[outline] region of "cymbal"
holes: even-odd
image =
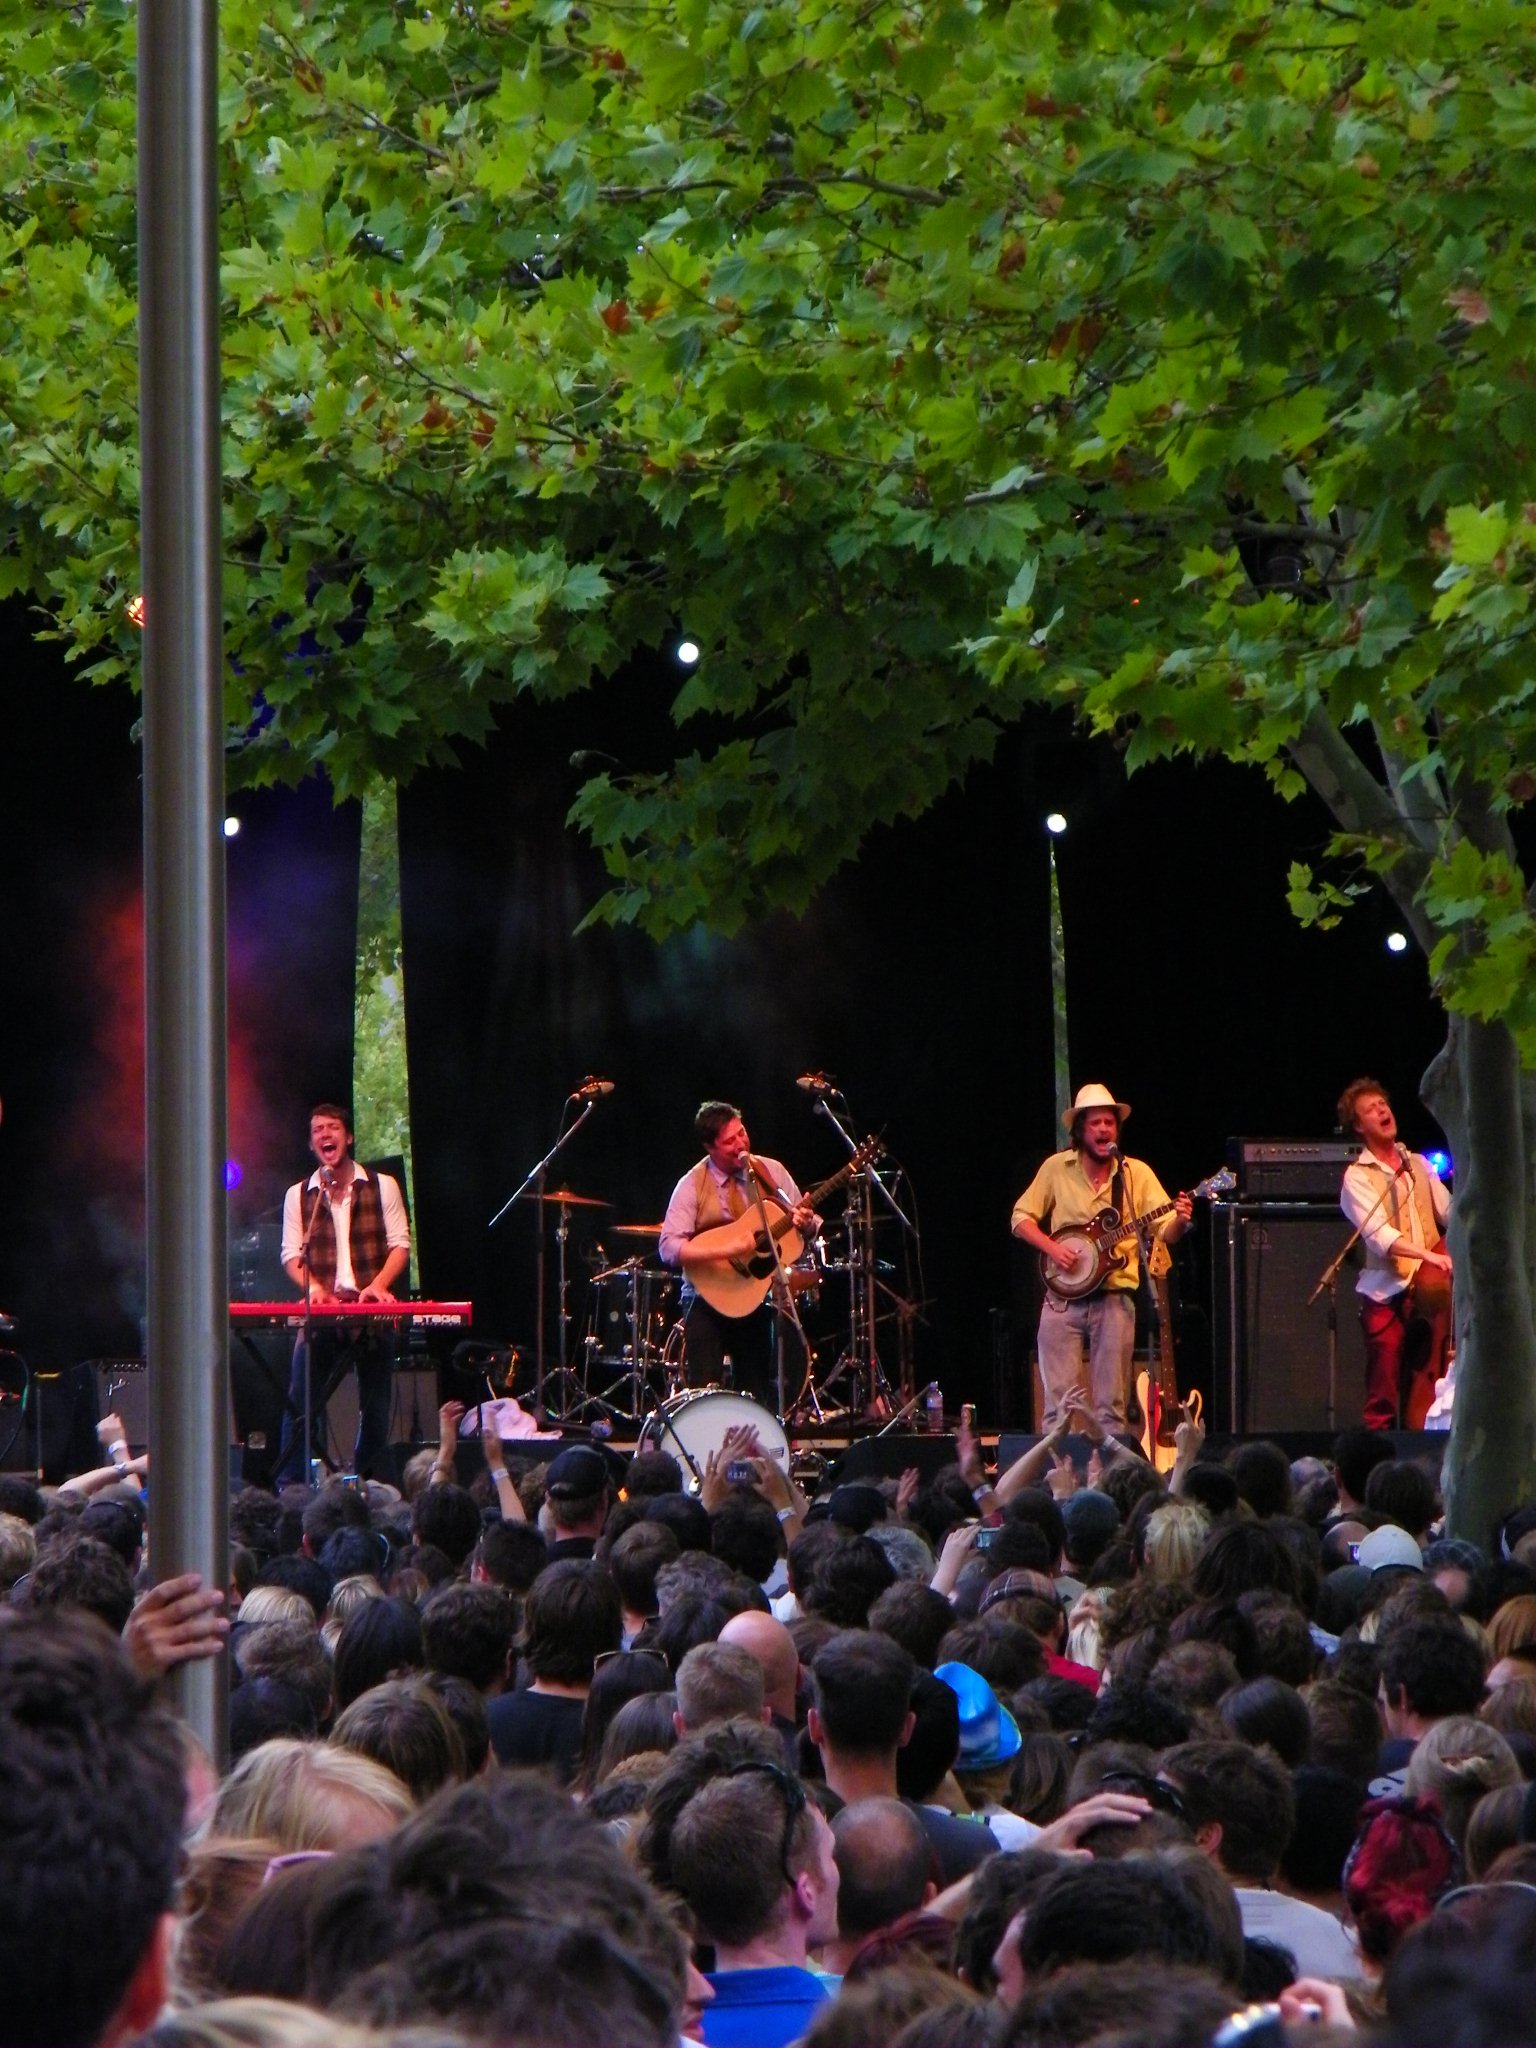
[[[659,1238],[663,1228],[663,1224],[618,1224],[607,1226],[614,1234],[641,1237]]]
[[[523,1199],[539,1200],[547,1204],[560,1204],[566,1206],[584,1206],[610,1208],[614,1205],[599,1198],[587,1197],[563,1188],[546,1192],[541,1196],[531,1191]]]

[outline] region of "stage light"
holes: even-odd
[[[1441,1180],[1450,1180],[1454,1174],[1453,1158],[1446,1150],[1427,1150],[1424,1156]]]
[[[675,658],[679,664],[685,667],[691,667],[697,664],[701,657],[701,650],[698,643],[687,637],[678,642],[674,652]]]
[[[1046,815],[1044,821],[1045,829],[1053,836],[1061,836],[1067,831],[1067,819],[1062,813],[1054,811]]]
[[[223,834],[226,839],[233,839],[238,835],[241,829],[241,820],[236,816],[231,814],[226,816],[223,822]]]
[[[143,595],[139,594],[129,599],[125,608],[125,614],[130,624],[142,630],[145,620],[145,605]]]
[[[1400,931],[1393,931],[1388,934],[1385,941],[1387,949],[1394,954],[1402,954],[1408,949],[1408,940],[1405,934]]]
[[[239,1162],[234,1159],[226,1159],[224,1170],[224,1180],[226,1192],[232,1191],[240,1185],[243,1179],[243,1170]]]

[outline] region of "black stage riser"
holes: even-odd
[[[830,1475],[836,1484],[857,1481],[872,1482],[888,1477],[897,1478],[907,1469],[916,1468],[925,1484],[940,1469],[957,1461],[957,1441],[954,1435],[893,1433],[889,1435],[868,1437],[855,1441],[832,1464]]]
[[[1200,1452],[1202,1461],[1220,1461],[1238,1444],[1262,1440],[1279,1445],[1291,1462],[1303,1457],[1330,1458],[1336,1433],[1325,1430],[1291,1430],[1275,1429],[1235,1434],[1210,1431]],[[1449,1431],[1404,1431],[1385,1432],[1398,1459],[1422,1462],[1438,1474],[1449,1437]],[[1038,1434],[1008,1433],[999,1437],[997,1462],[1000,1473],[1041,1440]],[[1085,1467],[1094,1445],[1085,1435],[1069,1434],[1064,1447],[1080,1470]]]

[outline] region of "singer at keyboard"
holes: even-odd
[[[288,1187],[283,1209],[282,1264],[300,1296],[319,1306],[352,1299],[369,1305],[394,1301],[394,1285],[407,1271],[410,1250],[409,1227],[400,1186],[390,1175],[371,1172],[352,1158],[353,1133],[345,1110],[326,1102],[311,1112],[308,1143],[318,1165],[307,1181]],[[306,1372],[312,1373],[311,1400],[317,1439],[309,1455],[324,1456],[324,1396],[351,1367],[358,1373],[359,1422],[352,1468],[366,1477],[376,1468],[383,1477],[389,1425],[392,1339],[382,1330],[329,1328],[314,1331],[309,1346],[302,1332],[295,1345],[277,1477],[279,1483],[307,1478],[302,1440]]]

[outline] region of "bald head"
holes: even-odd
[[[793,1638],[786,1626],[768,1614],[750,1609],[732,1617],[721,1631],[718,1641],[735,1645],[754,1658],[763,1671],[765,1701],[774,1714],[787,1721],[795,1720],[799,1659]]]
[[[840,1875],[839,1932],[844,1937],[861,1939],[926,1904],[934,1889],[930,1879],[930,1850],[926,1831],[915,1813],[900,1799],[877,1797],[857,1801],[842,1808],[833,1821],[834,1851]]]

